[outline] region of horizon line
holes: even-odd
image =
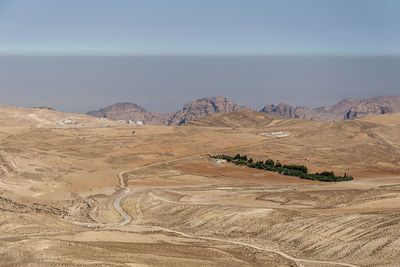
[[[198,98],[194,98],[187,101],[184,105],[190,102],[207,98],[216,98],[221,96],[229,99],[240,106],[248,108],[253,111],[260,112],[262,108],[266,105],[270,105],[277,106],[281,104],[286,104],[295,108],[301,107],[305,107],[311,110],[315,110],[319,108],[333,106],[345,100],[352,99],[366,99],[382,97],[399,97],[400,95],[392,94],[386,94],[388,95],[383,94],[383,95],[366,96],[350,97],[346,97],[341,99],[336,102],[322,106],[317,106],[313,107],[309,105],[295,105],[285,101],[281,102],[271,103],[266,103],[259,109],[254,106],[243,106],[236,101],[232,100],[232,98],[228,96],[223,95],[215,96],[206,96]],[[143,105],[137,102],[133,102],[129,101],[120,102],[118,101],[100,106],[91,110],[84,112],[63,111],[54,107],[54,105],[25,105],[27,106],[21,105],[9,105],[1,103],[0,102],[0,106],[3,106],[13,108],[29,108],[27,109],[36,108],[48,108],[58,112],[68,113],[75,114],[87,114],[90,112],[95,111],[115,105],[120,104],[133,104],[145,109],[146,111],[153,112],[150,109],[143,107]],[[180,110],[182,109],[165,112],[154,112],[159,114],[164,115],[169,114]]]
[[[153,53],[8,53],[0,52],[0,57],[113,57],[117,58],[124,57],[400,57],[400,53],[159,53],[161,54]]]

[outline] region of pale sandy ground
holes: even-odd
[[[398,115],[350,122],[328,123],[294,120],[272,120],[255,128],[187,127],[79,127],[59,128],[37,125],[33,127],[1,127],[0,132],[0,266],[241,266],[400,266],[400,120]],[[312,171],[333,170],[340,174],[346,172],[357,177],[354,181],[338,183],[315,182],[258,170],[234,166],[228,163],[213,164],[206,154],[249,154],[255,159],[278,159],[284,162],[306,164]],[[119,204],[132,220],[123,225],[118,225],[123,219],[113,205],[122,194],[126,194]],[[272,139],[257,134],[280,129],[291,134],[288,138]],[[52,123],[52,116],[45,118]]]

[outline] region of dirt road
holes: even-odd
[[[160,230],[165,232],[174,233],[184,237],[214,241],[226,243],[236,245],[243,246],[261,251],[267,252],[271,252],[279,255],[287,259],[295,262],[299,266],[303,266],[302,263],[306,263],[319,264],[323,266],[330,265],[335,265],[353,267],[357,267],[357,265],[331,261],[322,261],[296,258],[289,255],[282,251],[274,249],[268,248],[260,247],[256,245],[242,242],[238,241],[207,237],[202,236],[192,235],[182,232],[162,227],[152,226],[151,228]],[[131,170],[120,172],[118,176],[120,183],[119,188],[124,189],[124,193],[119,196],[114,202],[114,206],[118,213],[122,216],[124,220],[117,224],[104,224],[104,226],[122,226],[127,224],[131,222],[132,218],[131,216],[127,214],[121,206],[121,201],[134,193],[136,191],[132,191],[128,188],[124,178],[124,174],[130,173],[141,169],[174,162],[179,161],[196,156],[201,156],[199,155],[191,155],[172,160],[155,163],[135,168]],[[158,199],[172,203],[183,204],[178,202],[170,201],[160,198],[156,196],[150,192],[150,195]],[[199,203],[188,203],[190,204],[194,204],[205,205]]]

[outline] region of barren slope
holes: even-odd
[[[174,127],[159,126],[149,127],[80,127],[58,128],[32,122],[31,126],[16,130],[2,126],[0,130],[0,265],[71,266],[91,265],[98,266],[117,266],[127,264],[139,266],[398,266],[400,262],[399,238],[400,160],[400,116],[387,115],[337,123],[282,119],[265,115],[254,117],[251,112],[240,112],[207,118],[196,126]],[[330,170],[352,174],[356,179],[350,182],[326,183],[299,179],[265,171],[212,162],[206,155],[219,153],[232,154],[246,154],[256,159],[272,158],[283,162],[307,164],[311,171]],[[56,113],[27,110],[49,121],[70,116]],[[282,131],[291,134],[284,138],[273,138],[259,135],[270,131]],[[20,117],[10,116],[13,122],[5,121],[6,125],[15,125],[16,120],[24,121],[27,113],[19,111]],[[133,221],[122,217],[123,210]]]
[[[191,126],[198,126],[221,127],[227,127],[250,128],[254,128],[266,126],[272,123],[276,123],[289,120],[282,117],[275,116],[273,115],[269,115],[253,111],[247,110],[237,111],[228,113],[211,116],[202,117],[186,124],[186,125]]]
[[[73,114],[63,113],[55,111],[45,108],[26,108],[12,107],[0,105],[0,123],[2,127],[58,127],[57,122],[64,127],[77,126],[79,125],[92,126],[122,125],[119,123],[108,120],[100,119],[90,116],[83,114]]]

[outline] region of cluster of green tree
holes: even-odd
[[[225,159],[226,161],[231,162],[237,165],[242,165],[254,168],[277,172],[283,175],[294,176],[304,179],[316,180],[323,181],[331,182],[348,181],[353,180],[353,176],[348,176],[345,172],[344,176],[336,176],[333,171],[324,171],[320,173],[309,173],[307,167],[303,165],[282,165],[280,161],[275,162],[271,159],[264,161],[253,161],[253,159],[243,155],[238,154],[234,157],[227,155],[221,155],[213,156],[213,158],[221,159]]]

